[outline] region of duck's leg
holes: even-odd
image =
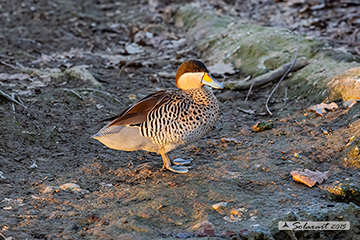
[[[163,166],[163,170],[164,168],[177,173],[187,173],[190,167],[181,166],[177,165],[173,166],[172,165],[171,161],[167,153],[166,154],[162,148],[160,151],[160,154],[163,160],[164,165]]]

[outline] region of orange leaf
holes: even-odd
[[[310,187],[313,187],[316,183],[317,182],[320,184],[330,176],[330,174],[328,171],[323,173],[317,170],[316,171],[316,172],[305,169],[304,172],[296,171],[292,171],[291,174],[292,175],[294,180],[305,184]]]
[[[315,105],[309,107],[310,110],[315,111],[318,115],[323,116],[326,112],[325,108],[326,109],[329,110],[333,110],[338,108],[338,105],[336,103],[332,102],[330,103],[323,103]]]

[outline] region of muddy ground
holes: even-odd
[[[101,119],[117,114],[138,99],[159,89],[175,88],[173,77],[179,64],[190,58],[201,59],[201,53],[184,39],[185,29],[175,26],[169,17],[174,10],[160,5],[154,14],[148,1],[56,1],[0,1],[1,23],[0,73],[9,74],[7,78],[1,75],[0,89],[8,94],[16,93],[23,102],[23,106],[0,97],[0,238],[27,239],[150,239],[201,237],[243,239],[271,239],[270,231],[277,219],[285,218],[289,212],[310,211],[335,208],[338,204],[323,187],[339,181],[359,182],[360,178],[356,165],[347,163],[343,157],[343,152],[352,136],[356,135],[359,127],[359,107],[335,109],[321,117],[306,109],[313,103],[310,96],[298,96],[283,100],[286,80],[269,103],[275,116],[268,116],[265,109],[266,98],[273,88],[273,84],[254,90],[245,103],[246,92],[231,92],[227,90],[215,90],[221,109],[220,119],[216,126],[205,138],[190,146],[172,152],[172,157],[193,158],[192,169],[185,175],[162,170],[161,156],[144,152],[123,152],[109,149],[89,137],[103,126]],[[310,188],[293,180],[290,173],[293,169],[306,169],[332,172],[326,183]],[[64,70],[84,65],[102,86],[69,74],[54,77],[49,68]],[[354,232],[322,232],[309,236],[300,231],[295,234],[298,239],[318,238],[329,239],[356,239]],[[251,128],[256,122],[273,120],[274,129],[256,133]],[[62,190],[57,187],[66,183],[77,183],[83,191]],[[212,204],[227,202],[226,207],[218,211],[213,209]],[[240,78],[241,72],[231,76],[218,76],[218,80]],[[329,215],[326,220],[342,220],[342,215]],[[205,220],[214,225],[207,230],[200,226]],[[277,239],[296,239],[290,233]],[[153,35],[141,35],[144,28]],[[287,86],[287,92],[296,91],[291,86]],[[46,69],[41,73],[36,73],[33,69]],[[213,3],[207,7],[220,8]],[[139,45],[129,45],[136,40]]]

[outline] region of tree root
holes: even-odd
[[[252,86],[253,87],[258,87],[264,85],[268,83],[276,80],[283,76],[289,68],[293,62],[289,62],[281,66],[280,67],[265,74],[257,77],[253,79],[240,80],[236,81],[227,81],[224,83],[225,87],[231,90],[244,90],[248,89]],[[307,59],[305,58],[299,58],[295,63],[291,69],[290,71],[295,71],[307,65],[308,63]]]

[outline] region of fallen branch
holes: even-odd
[[[273,115],[268,106],[270,99],[276,90],[279,86],[281,82],[285,79],[286,76],[292,69],[296,64],[298,61],[297,57],[299,48],[300,38],[300,34],[298,33],[297,45],[294,57],[290,65],[281,78],[278,82],[275,87],[269,95],[266,101],[266,102],[265,106],[267,111],[271,116]],[[286,90],[286,95],[287,95],[287,91]],[[286,101],[286,96],[285,99]],[[286,87],[284,88],[286,89]]]
[[[11,64],[4,62],[6,61],[1,61],[0,59],[0,64],[4,65],[13,69],[20,69],[20,68]]]
[[[228,81],[224,83],[225,87],[231,90],[244,90],[249,89],[252,85],[253,83],[253,87],[258,87],[279,79],[282,76],[288,71],[293,62],[289,62],[281,66],[280,67],[265,74],[257,77],[253,79],[242,80],[236,81]],[[308,63],[306,58],[299,58],[289,71],[295,71],[307,65]]]

